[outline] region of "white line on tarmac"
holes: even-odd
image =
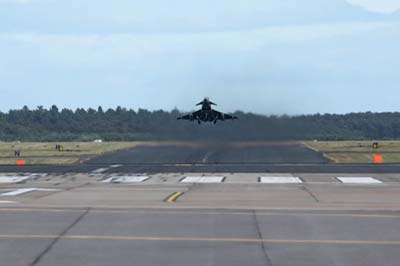
[[[150,178],[147,176],[117,176],[113,177],[103,180],[102,183],[140,183],[145,181]]]
[[[206,163],[207,162],[209,157],[211,156],[213,152],[207,152],[203,159],[202,158],[202,163]]]
[[[378,184],[383,183],[383,182],[377,179],[370,177],[337,177],[338,180],[343,183],[348,184]]]
[[[265,177],[260,177],[260,183],[273,184],[299,184],[304,182],[298,177],[293,177],[275,176],[269,176]]]
[[[188,176],[186,177],[179,182],[183,183],[221,183],[223,182],[225,177],[223,176]]]
[[[7,192],[0,194],[2,196],[15,196],[31,192],[36,191],[60,191],[57,189],[51,189],[33,188],[20,188],[22,189],[18,189]]]
[[[12,201],[0,201],[0,204],[13,204],[18,202]]]
[[[110,169],[108,168],[98,168],[100,169],[93,170],[92,173],[102,173]]]
[[[16,183],[24,181],[31,178],[31,176],[0,176],[0,183]]]
[[[38,177],[44,177],[48,175],[47,173],[33,173],[29,175],[33,178]]]

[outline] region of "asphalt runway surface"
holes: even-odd
[[[223,211],[197,210],[193,211],[96,209],[18,210],[8,210],[2,209],[0,213],[0,245],[1,265],[14,266],[38,265],[42,266],[67,265],[103,266],[116,265],[148,265],[201,266],[205,265],[232,266],[254,265],[339,266],[397,266],[400,259],[400,213],[383,213],[365,212],[358,216],[353,212],[307,212]]]
[[[100,168],[107,168],[108,173],[173,173],[192,172],[201,173],[205,172],[224,173],[228,172],[233,173],[358,173],[400,173],[400,164],[338,164],[330,163],[321,153],[313,151],[298,143],[278,143],[227,143],[223,144],[209,143],[194,143],[190,145],[167,145],[141,146],[131,149],[109,153],[92,159],[82,164],[68,165],[29,165],[25,166],[5,165],[0,165],[0,172],[27,172],[50,173],[88,173]],[[109,167],[116,164],[120,167]]]
[[[107,265],[222,266],[262,265],[271,266],[398,266],[400,258],[400,165],[342,164],[331,164],[320,154],[295,143],[266,143],[257,146],[243,143],[230,145],[144,146],[108,154],[79,165],[0,166],[0,266],[65,266],[74,265],[97,266]]]
[[[90,161],[90,163],[125,164],[144,164],[155,163],[159,164],[168,163],[186,163],[193,164],[197,163],[222,164],[234,163],[238,164],[259,163],[269,163],[273,164],[286,163],[326,163],[327,161],[322,154],[309,149],[299,143],[281,143],[261,143],[257,144],[245,143],[194,143],[191,145],[174,145],[144,146],[139,146],[135,148],[108,154],[98,157]]]
[[[180,163],[164,164],[159,164],[155,163],[149,164],[144,163],[132,164],[122,164],[118,167],[110,167],[112,164],[100,163],[90,163],[88,164],[66,165],[28,165],[24,166],[6,165],[0,165],[0,172],[5,173],[89,173],[100,168],[105,168],[107,173],[198,173],[227,173],[225,172],[234,173],[356,173],[360,174],[367,173],[400,173],[400,164],[382,164],[378,165],[370,164],[272,164],[268,163],[250,164],[212,164],[208,163],[202,164],[184,164]]]
[[[136,183],[127,179],[141,176],[103,172],[97,173],[25,175],[0,174],[0,266],[24,266],[83,265],[87,266],[130,265],[148,265],[185,266],[189,265],[232,266],[246,265],[299,266],[355,266],[397,266],[400,258],[400,174],[371,175],[371,179],[381,183],[342,183],[335,174],[304,174],[300,176],[301,183],[260,183],[259,174],[222,174],[225,178],[219,183],[206,183],[182,182],[184,174],[153,174]],[[120,177],[126,181],[112,182]],[[287,173],[281,179],[293,177]]]

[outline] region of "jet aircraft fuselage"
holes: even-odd
[[[213,122],[215,125],[219,119],[221,121],[228,120],[234,120],[239,119],[235,116],[229,115],[230,114],[225,114],[215,110],[213,110],[212,105],[217,105],[208,99],[210,98],[205,98],[202,102],[198,103],[197,106],[201,105],[201,109],[197,111],[187,115],[180,117],[176,118],[179,120],[183,120],[196,121],[200,124],[202,123],[200,122]]]

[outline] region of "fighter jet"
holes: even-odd
[[[212,109],[212,105],[217,105],[211,101],[210,101],[208,97],[206,97],[203,101],[197,104],[196,106],[202,106],[201,110],[192,113],[181,117],[176,118],[179,120],[185,120],[194,121],[196,120],[200,125],[202,121],[203,122],[213,122],[215,125],[219,119],[221,121],[228,120],[234,120],[238,119],[238,117],[227,114],[222,113],[218,111]]]

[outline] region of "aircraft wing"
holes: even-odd
[[[194,112],[190,114],[182,116],[177,118],[179,120],[188,120],[192,121],[196,119],[198,119],[196,118],[200,115],[200,111],[195,111],[197,112]]]
[[[224,120],[236,120],[239,118],[237,116],[233,116],[228,114],[223,114],[224,118]]]
[[[238,119],[238,117],[227,114],[225,114],[215,110],[213,110],[214,115],[216,116],[218,120],[234,120]]]
[[[193,120],[193,118],[192,114],[187,114],[189,115],[185,115],[177,118],[177,120]]]

